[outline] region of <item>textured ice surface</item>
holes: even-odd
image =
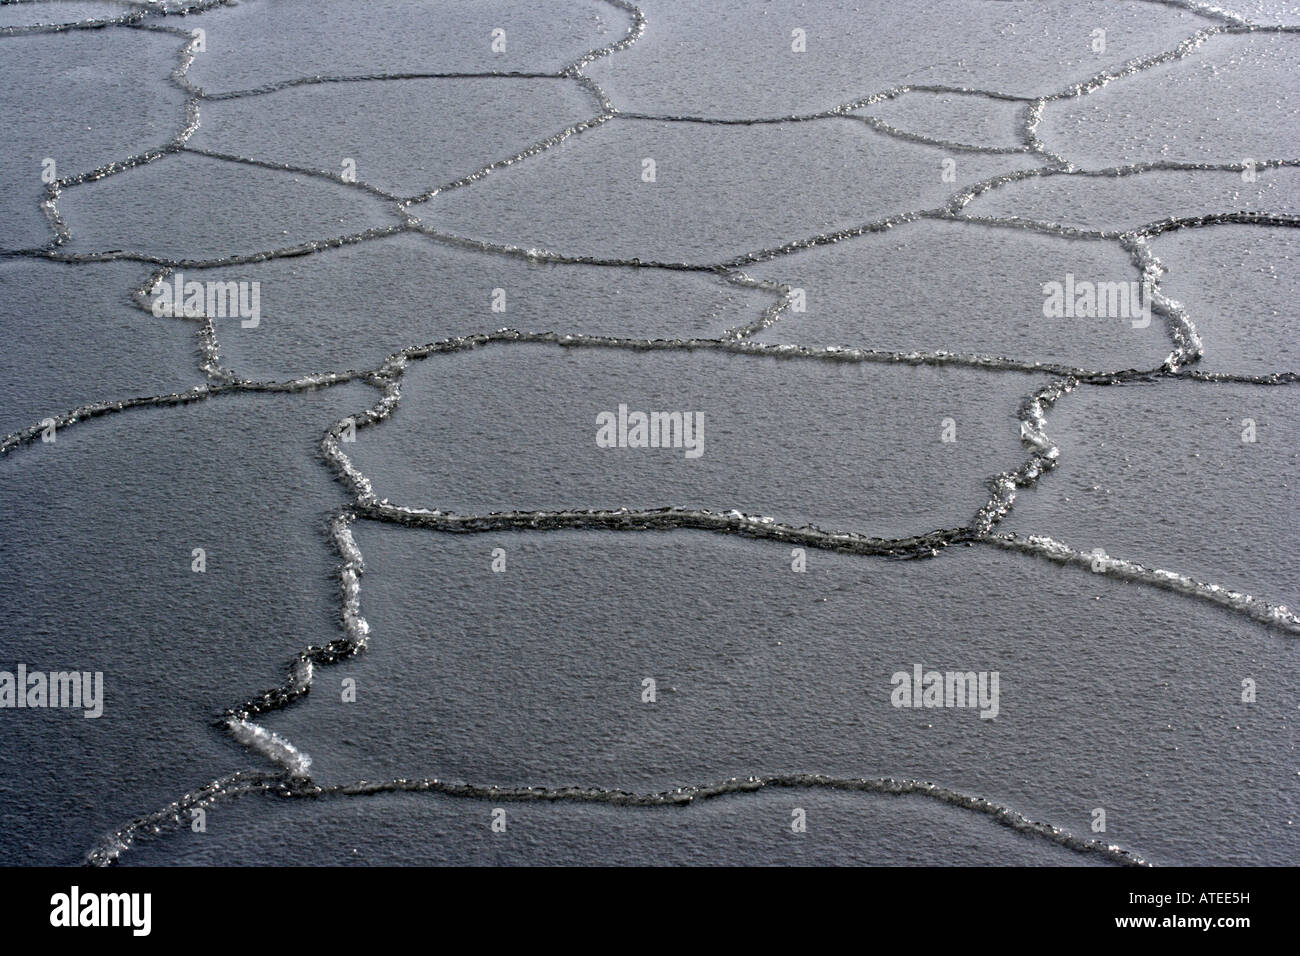
[[[193,327],[170,319],[155,319],[132,306],[128,291],[142,280],[147,268],[137,263],[121,262],[77,265],[28,260],[0,261],[0,297],[5,309],[3,347],[0,351],[0,436],[14,432],[86,404],[185,390],[204,381],[195,361],[196,342]]]
[[[957,183],[943,181],[945,149],[890,138],[848,118],[832,118],[811,123],[752,126],[725,126],[691,123],[637,122],[610,125],[564,142],[543,162],[530,161],[497,172],[472,189],[458,190],[411,208],[438,228],[463,236],[534,246],[565,254],[711,263],[827,232],[856,227],[891,215],[939,206],[962,184],[1038,164],[1028,156],[968,154],[957,159]],[[645,181],[646,160],[654,161],[654,182]]]
[[[202,17],[212,38],[207,55],[195,63],[190,80],[210,93],[247,89],[313,76],[352,77],[380,74],[506,71],[555,72],[590,50],[612,42],[626,31],[630,18],[616,7],[590,0],[538,0],[523,5],[500,0],[431,4],[423,0],[370,0],[322,5],[314,0],[245,0],[237,5],[214,10]],[[493,29],[505,30],[505,51],[492,50]]]
[[[1024,144],[1020,131],[1026,104],[1019,101],[969,94],[913,90],[902,95],[863,107],[860,112],[879,118],[893,128],[930,139],[989,148],[1023,148]]]
[[[1197,368],[1207,372],[1259,375],[1280,371],[1300,371],[1300,331],[1295,322],[1296,306],[1300,299],[1300,250],[1294,230],[1230,224],[1208,229],[1184,230],[1163,235],[1152,241],[1152,250],[1168,270],[1161,287],[1189,311],[1203,340],[1205,353]]]
[[[44,161],[52,158],[56,178],[89,172],[115,160],[161,147],[174,136],[182,123],[184,95],[164,80],[174,67],[177,45],[176,38],[132,31],[120,34],[112,45],[103,42],[103,35],[94,31],[72,31],[68,33],[2,37],[5,79],[0,86],[0,126],[5,130],[0,150],[0,247],[7,250],[43,245],[54,238],[39,205],[45,196]],[[0,12],[28,9],[51,9],[50,5],[0,7]]]
[[[170,260],[203,260],[266,252],[307,242],[349,236],[371,228],[393,226],[397,218],[380,200],[317,177],[250,167],[180,152],[104,179],[68,188],[59,204],[74,236],[65,248],[71,252],[123,251]],[[201,208],[196,205],[196,195],[203,196]]]
[[[312,256],[186,272],[192,278],[261,282],[262,322],[255,328],[244,328],[238,318],[216,321],[224,365],[245,378],[282,380],[308,373],[377,367],[389,354],[405,347],[508,326],[528,331],[558,331],[643,338],[708,338],[755,320],[775,301],[775,295],[726,283],[713,274],[535,262],[519,257],[449,246],[418,235],[401,235],[331,250]],[[494,292],[503,292],[496,300],[505,311],[494,311]],[[332,305],[320,308],[320,295]],[[407,277],[394,285],[393,274]]]
[[[1300,169],[1289,167],[1257,169],[1254,182],[1245,181],[1240,170],[1177,170],[1155,169],[1120,175],[1046,175],[1026,178],[980,194],[963,209],[964,214],[973,217],[1010,217],[1054,223],[1081,229],[1125,231],[1167,220],[1244,211],[1277,215],[1300,216]]]
[[[1087,281],[1135,282],[1141,275],[1119,243],[1066,238],[1015,228],[997,228],[947,221],[921,220],[846,242],[795,253],[749,269],[751,274],[805,289],[806,313],[787,311],[780,321],[756,334],[756,340],[817,345],[845,345],[894,351],[939,350],[1001,356],[1028,362],[1047,362],[1091,369],[1151,368],[1159,365],[1170,351],[1170,340],[1157,316],[1146,328],[1134,328],[1131,320],[1123,317],[1091,319],[1044,318],[1044,282],[1064,282],[1067,272]]]
[[[1300,404],[1293,389],[1229,383],[1171,382],[1156,386],[1084,389],[1059,402],[1051,414],[1051,430],[1061,449],[1062,465],[1033,491],[1020,496],[1005,528],[1025,534],[1049,535],[1085,553],[1099,547],[1108,555],[1187,574],[1197,579],[1248,591],[1273,602],[1300,608],[1300,556],[1294,544],[1300,528],[1300,458],[1295,421]],[[1255,442],[1242,440],[1253,422]]]
[[[813,551],[805,574],[791,573],[788,547],[686,532],[670,534],[522,533],[461,537],[361,522],[354,531],[366,559],[363,607],[373,629],[367,653],[344,665],[319,669],[311,695],[266,722],[311,753],[318,782],[431,775],[481,784],[588,785],[643,791],[711,781],[735,774],[811,771],[854,777],[911,776],[970,791],[1086,834],[1091,808],[1108,806],[1108,838],[1170,863],[1284,862],[1300,848],[1295,827],[1293,700],[1300,672],[1290,639],[1176,596],[1002,552],[958,547],[931,561],[865,563],[848,556]],[[986,721],[972,709],[912,710],[890,705],[891,675],[914,665],[1000,671],[1000,714]],[[1254,674],[1268,681],[1271,691],[1252,709],[1239,703],[1240,681]],[[642,681],[656,679],[657,702],[641,703]],[[506,572],[493,573],[491,548],[507,552]],[[340,681],[355,679],[356,701],[343,703]]]
[[[334,555],[322,544],[322,529],[343,495],[315,459],[316,437],[326,423],[360,401],[368,388],[348,386],[299,396],[223,396],[182,408],[135,410],[62,429],[53,444],[38,443],[0,458],[0,589],[5,595],[5,661],[48,670],[72,669],[104,672],[104,716],[86,720],[79,711],[7,710],[0,760],[1,863],[76,864],[93,838],[209,779],[247,765],[248,756],[212,723],[247,690],[248,670],[275,675],[292,654],[336,627]],[[192,571],[193,548],[206,550],[206,572]]]
[[[0,525],[3,665],[105,670],[106,716],[8,710],[0,765],[0,862],[111,862],[143,835],[140,862],[1021,862],[1290,863],[1296,858],[1296,634],[1295,483],[1292,244],[1297,211],[1293,37],[1240,19],[1300,21],[1293,3],[1251,0],[1233,14],[1193,0],[724,5],[646,0],[445,3],[441,0],[167,0],[54,32],[8,24],[86,16],[106,3],[0,3],[3,85],[0,418]],[[1159,279],[1153,326],[1041,322],[1042,285],[1065,272],[1083,280]],[[141,292],[172,265],[196,279],[262,282],[262,323],[153,317]],[[1000,716],[889,707],[890,674],[912,666],[1000,671]],[[595,448],[596,411],[703,411],[706,453]],[[487,812],[508,805],[510,835],[490,835]],[[789,810],[809,809],[811,833],[792,839]],[[809,521],[892,540],[785,527]],[[1109,813],[1103,844],[1088,829],[1098,805]],[[195,807],[211,814],[203,838],[187,829]],[[808,573],[792,573],[793,546],[807,547]],[[341,702],[344,675],[358,678],[356,702]],[[52,444],[31,419],[59,418]]]
[[[351,458],[372,481],[377,495],[399,505],[465,512],[679,507],[762,514],[787,523],[894,538],[967,524],[988,499],[987,479],[1024,462],[1017,413],[1023,395],[1042,382],[1023,375],[996,377],[967,370],[699,352],[568,351],[560,346],[491,346],[410,365],[402,387],[402,401],[391,419],[359,433]],[[630,411],[681,411],[704,415],[703,455],[689,459],[683,448],[599,448],[596,443],[598,413],[617,412],[621,403]],[[941,433],[950,417],[958,440],[944,443]]]
[[[18,28],[41,25],[59,25],[95,21],[101,22],[119,17],[136,9],[130,3],[100,2],[96,0],[60,0],[53,3],[19,3],[0,5],[0,28]]]
[[[1227,6],[1233,13],[1243,17],[1252,23],[1264,25],[1300,25],[1300,4],[1292,0],[1233,0]]]
[[[1138,162],[1161,161],[1225,163],[1294,157],[1296,150],[1295,130],[1300,117],[1300,49],[1291,35],[1215,36],[1188,56],[1113,82],[1083,97],[1048,104],[1038,133],[1049,149],[1063,153],[1080,166],[1096,168]]]
[[[246,866],[325,865],[631,865],[936,865],[1097,865],[1098,860],[1010,830],[990,820],[922,797],[822,792],[773,792],[708,801],[685,810],[537,803],[506,805],[509,838],[499,839],[489,829],[489,804],[426,794],[383,793],[359,799],[286,800],[264,796],[248,797],[222,807],[207,833],[198,835],[187,829],[156,839],[143,839],[123,861],[130,865],[213,865]],[[809,831],[795,835],[790,828],[792,808],[805,809]]]
[[[1022,96],[1045,95],[1133,58],[1169,48],[1207,22],[1183,10],[1132,1],[1083,6],[1063,0],[986,3],[979,0],[948,0],[885,4],[827,5],[784,0],[759,4],[696,3],[691,0],[654,0],[640,5],[653,27],[630,49],[591,64],[590,74],[624,107],[634,111],[732,117],[767,117],[816,112],[902,84],[937,84],[995,90]],[[1107,29],[1107,52],[1093,53],[1089,34],[1096,28]],[[807,53],[793,52],[793,29],[805,30]],[[901,37],[924,39],[901,44]]]
[[[416,79],[401,81],[298,86],[249,99],[219,100],[204,105],[201,126],[189,143],[194,148],[319,170],[339,176],[345,159],[352,159],[354,178],[399,196],[411,196],[452,183],[594,114],[590,96],[574,84],[559,80],[537,81],[527,89],[504,77],[454,80]]]

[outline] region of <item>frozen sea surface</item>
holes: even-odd
[[[0,3],[0,330],[0,863],[244,864],[1291,864],[1300,853],[1295,702],[1300,691],[1295,227],[1300,224],[1300,6],[1276,0],[1208,4],[1138,0],[704,4],[679,0],[104,2]],[[103,674],[103,716],[68,707],[12,707],[4,676],[19,670]],[[634,414],[660,413],[657,442],[635,438]],[[939,698],[899,696],[937,671]],[[1052,287],[1071,290],[1066,311],[1050,309]]]

